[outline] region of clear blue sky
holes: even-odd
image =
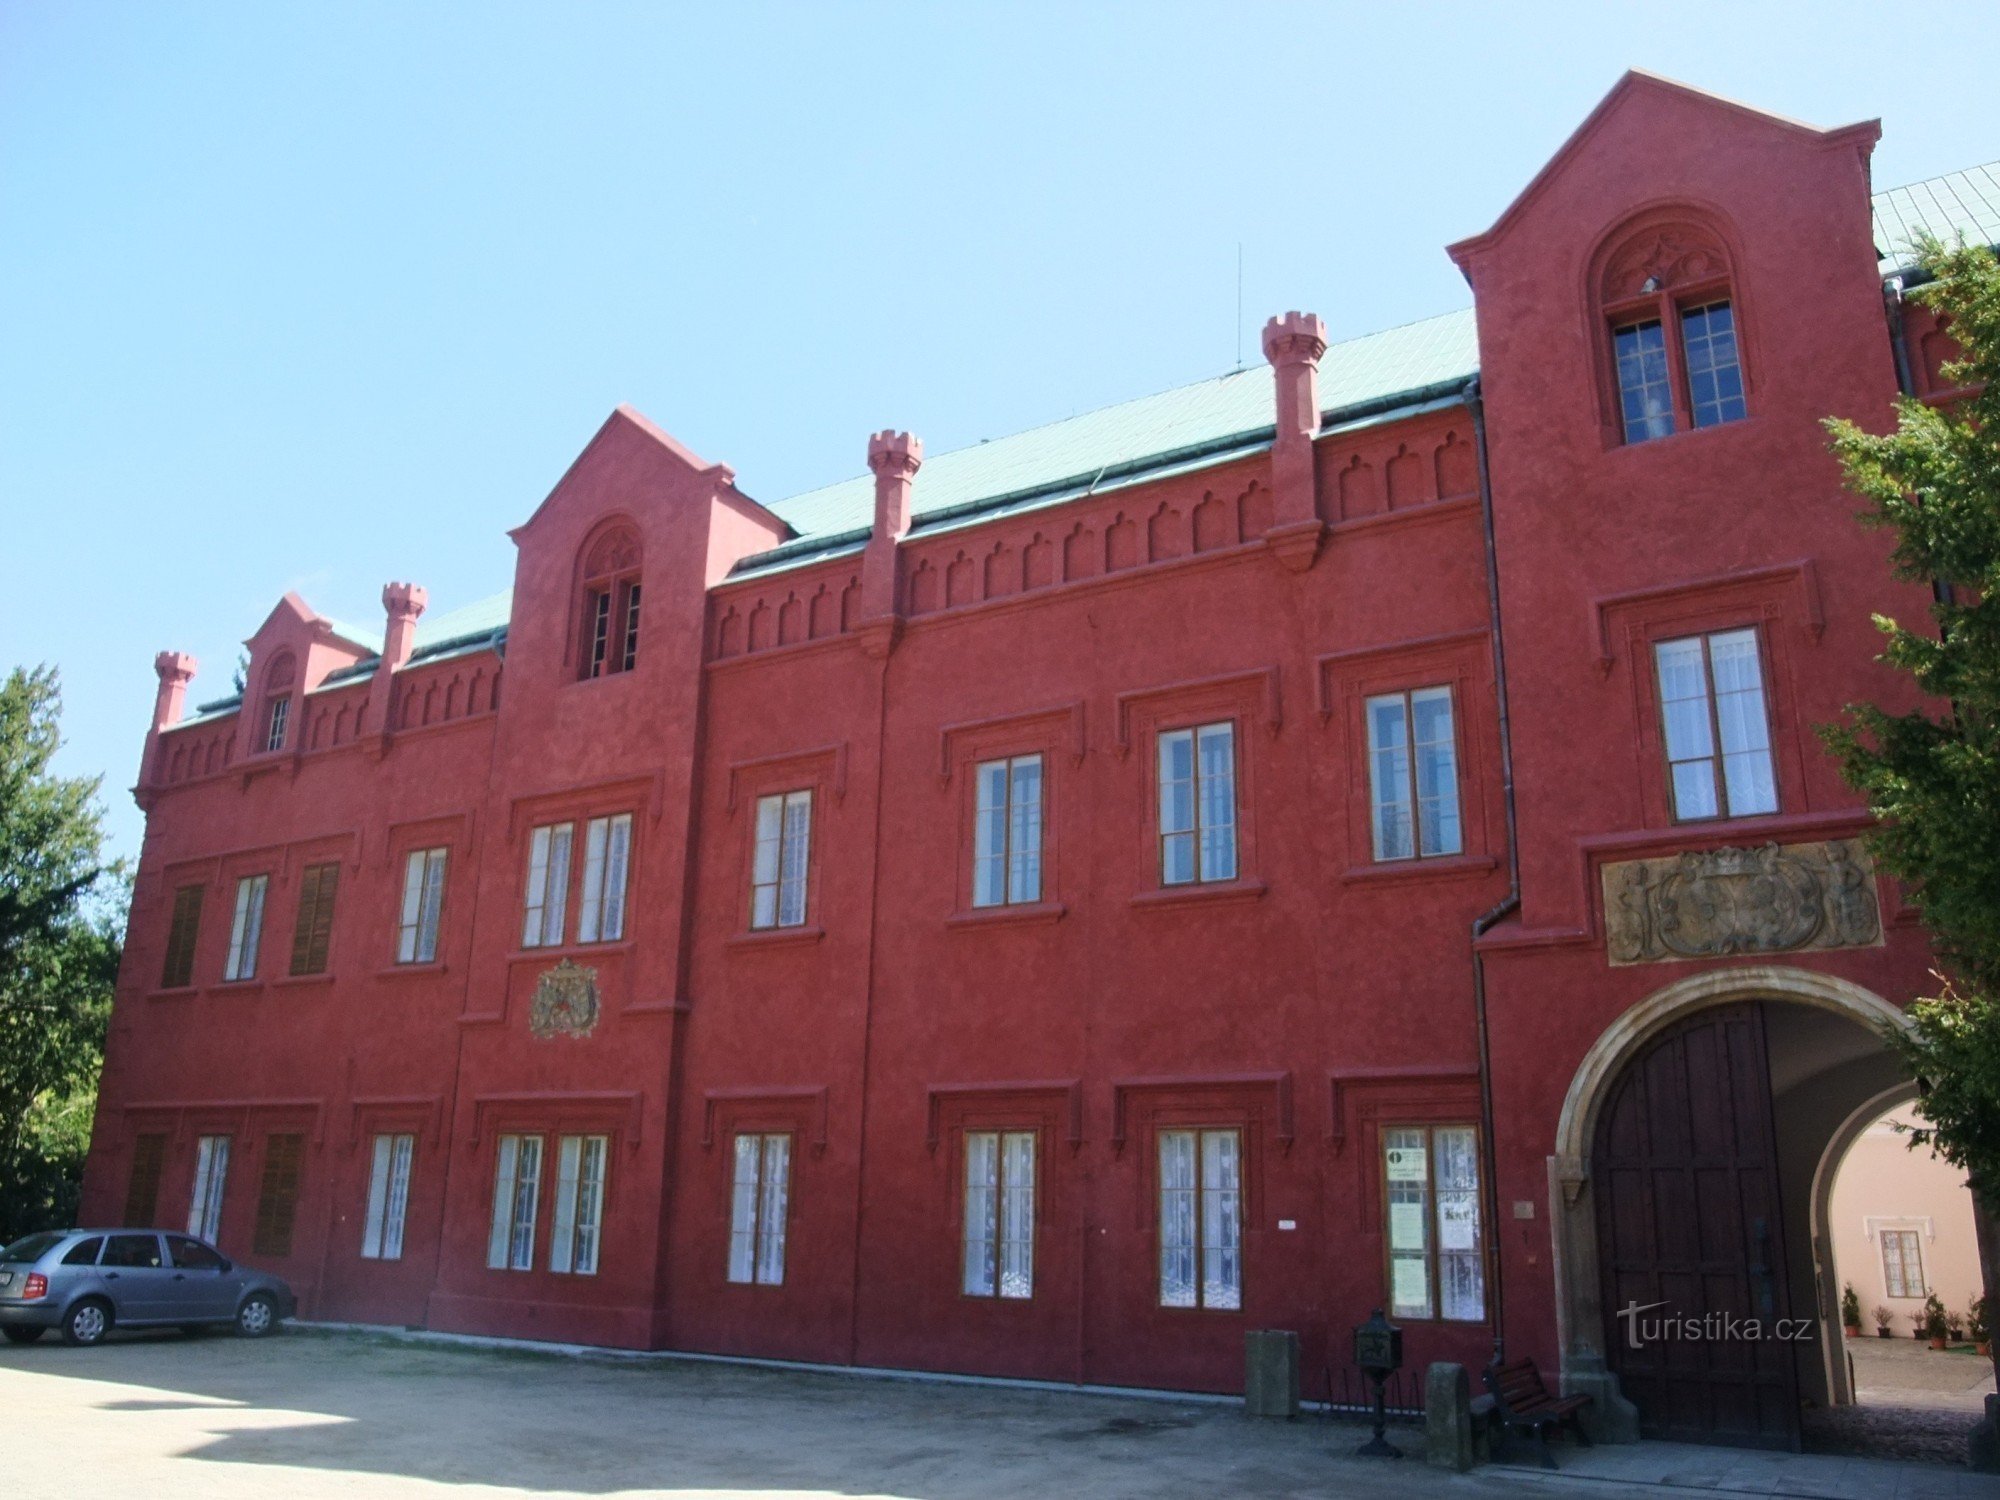
[[[1466,305],[1469,296],[1441,245],[1485,227],[1627,66],[1643,66],[1822,125],[1882,117],[1875,181],[1886,187],[2000,156],[2000,5],[1500,5],[790,6],[63,3],[7,0],[0,4],[0,665],[55,661],[65,677],[68,771],[102,773],[118,851],[136,855],[141,821],[128,796],[164,646],[198,654],[197,700],[226,694],[238,647],[288,587],[330,615],[374,622],[384,579],[421,581],[439,610],[488,595],[512,581],[507,528],[525,518],[612,407],[630,401],[766,500],[860,472],[871,428],[914,429],[934,452],[1217,373],[1236,362],[1236,245],[1245,247],[1245,353],[1266,313],[1303,306],[1344,337]]]

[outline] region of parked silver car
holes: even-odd
[[[13,1343],[30,1343],[54,1327],[70,1345],[95,1345],[114,1327],[178,1326],[191,1332],[207,1326],[229,1324],[246,1337],[263,1337],[296,1312],[296,1297],[283,1279],[235,1264],[206,1242],[182,1233],[126,1229],[76,1229],[30,1234],[0,1250],[0,1334]]]

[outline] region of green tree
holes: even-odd
[[[122,869],[105,861],[98,793],[101,779],[52,775],[50,763],[59,745],[60,688],[53,668],[29,670],[16,668],[0,686],[0,1242],[28,1229],[73,1221],[83,1159],[87,1150],[106,1023],[118,965],[126,890]]]

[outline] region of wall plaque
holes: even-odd
[[[1882,926],[1872,861],[1859,838],[1822,842],[1708,850],[1604,865],[1601,870],[1608,955],[1613,966],[1692,959],[1874,945],[1882,942]]]
[[[564,959],[541,975],[532,996],[529,1012],[529,1029],[535,1037],[545,1039],[563,1035],[581,1038],[589,1036],[597,1022],[600,1011],[596,970]]]

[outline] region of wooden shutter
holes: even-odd
[[[255,1255],[285,1258],[291,1253],[304,1139],[301,1134],[274,1134],[267,1138],[253,1246]]]
[[[202,885],[187,885],[176,890],[161,983],[164,989],[190,986],[204,889]]]
[[[309,866],[304,872],[290,967],[293,977],[323,973],[327,966],[334,906],[339,870],[337,862]]]
[[[167,1137],[161,1134],[143,1134],[135,1139],[123,1221],[124,1227],[137,1228],[154,1227],[158,1194]]]

